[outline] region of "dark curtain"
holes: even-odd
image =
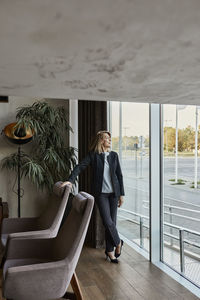
[[[85,157],[88,152],[89,146],[92,139],[98,131],[107,129],[107,103],[102,101],[84,101],[80,100],[78,103],[78,126],[79,134],[78,138],[79,150],[79,162]],[[97,206],[95,205],[93,212],[86,239],[86,244],[96,248],[100,248],[104,246],[104,230]],[[85,191],[91,194],[91,171],[88,167],[79,177],[79,190]]]

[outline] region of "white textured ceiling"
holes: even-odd
[[[18,96],[106,100],[115,100],[145,102],[200,104],[200,0],[194,0],[36,0],[1,0],[0,5],[0,95],[9,95]]]

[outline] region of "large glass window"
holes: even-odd
[[[199,148],[200,144],[199,133],[199,107],[194,106],[172,105],[163,105],[163,214],[162,261],[198,285],[200,285],[200,169]]]
[[[120,158],[124,181],[125,189],[125,201],[122,207],[118,211],[118,228],[120,233],[128,239],[136,243],[141,247],[148,251],[149,251],[149,105],[147,104],[110,102],[111,113],[110,114],[111,119],[110,123],[112,134],[112,150],[118,152]]]

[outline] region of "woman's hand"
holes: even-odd
[[[118,207],[121,207],[124,201],[123,196],[120,196],[119,199],[118,203]]]
[[[70,181],[66,181],[62,183],[60,187],[61,187],[61,188],[66,186],[67,184],[71,189],[72,187],[72,183]]]

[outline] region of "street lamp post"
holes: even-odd
[[[198,177],[197,171],[198,173],[198,111],[200,108],[199,106],[196,106],[196,110],[195,114],[196,116],[195,131],[195,169],[194,184],[194,188],[197,188],[197,184],[198,180],[197,175]]]
[[[138,144],[136,143],[134,144],[135,154],[135,176],[137,179],[137,156]]]
[[[178,174],[178,109],[176,104],[176,135],[175,150],[175,181],[177,184]]]
[[[178,111],[181,110],[185,109],[186,106],[184,105],[176,105],[176,137],[175,152],[175,183],[177,183],[178,179]]]
[[[128,127],[123,127],[124,131],[125,131],[124,135],[125,141],[125,156],[127,153],[127,141],[126,130],[130,128]]]
[[[141,179],[143,175],[143,170],[142,161],[143,151],[145,138],[142,136],[139,137],[139,141],[140,155],[140,175]]]
[[[166,137],[166,151],[168,154],[168,127],[167,123],[170,122],[172,122],[171,118],[170,120],[165,120],[166,126],[166,133],[165,131]]]
[[[120,162],[122,165],[122,104],[120,101],[119,108],[119,156]]]

